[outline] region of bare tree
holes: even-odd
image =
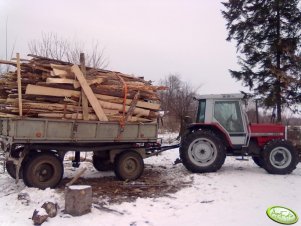
[[[100,46],[99,42],[93,42],[90,50],[85,47],[85,43],[81,42],[72,42],[67,39],[60,37],[54,33],[42,33],[42,37],[41,40],[33,40],[28,43],[29,51],[33,54],[41,56],[58,60],[62,60],[74,63],[79,64],[79,57],[81,52],[85,53],[86,62],[87,66],[98,68],[104,68],[108,66],[108,59],[104,55],[104,49]]]
[[[179,128],[184,128],[184,117],[189,116],[195,119],[195,115],[197,107],[197,103],[193,99],[197,94],[199,87],[194,87],[187,82],[181,80],[179,75],[175,74],[169,74],[165,79],[160,82],[162,86],[163,85],[168,87],[168,90],[160,93],[161,102],[162,104],[162,108],[166,113],[166,117],[165,121],[169,130],[179,130]]]

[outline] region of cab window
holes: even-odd
[[[240,132],[244,132],[242,117],[240,108],[239,101],[217,101],[215,102],[214,111],[214,118],[230,133]]]
[[[205,119],[205,114],[206,104],[206,100],[199,100],[199,104],[197,116],[197,122],[200,123],[204,123]]]

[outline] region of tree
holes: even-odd
[[[296,60],[296,56],[300,55],[301,28],[301,13],[299,0],[292,0],[288,1],[280,0],[230,0],[222,3],[226,8],[222,13],[227,22],[228,35],[227,40],[232,41],[233,39],[237,41],[237,50],[240,54],[238,57],[241,68],[240,71],[230,70],[231,76],[238,80],[242,80],[244,85],[249,87],[257,98],[262,98],[266,107],[276,107],[277,122],[281,121],[282,106],[290,106],[301,101],[300,90],[301,84],[300,80],[301,76],[301,64]]]
[[[164,79],[160,81],[160,84],[168,87],[168,90],[160,92],[160,97],[163,110],[168,114],[165,115],[171,119],[171,125],[167,125],[171,128],[175,128],[173,127],[177,124],[177,128],[184,128],[184,117],[189,116],[194,117],[196,109],[196,103],[193,99],[197,94],[198,88],[194,88],[187,82],[181,80],[179,75],[175,74],[170,74]]]
[[[28,46],[31,53],[32,54],[54,59],[58,60],[62,60],[78,64],[80,64],[80,60],[79,57],[81,52],[85,53],[85,57],[86,65],[91,67],[98,68],[105,68],[108,64],[108,60],[104,56],[104,49],[100,47],[99,42],[93,43],[91,50],[86,49],[84,43],[80,42],[71,42],[68,40],[58,36],[57,34],[51,33],[42,33],[42,37],[41,40],[33,40],[29,42]]]

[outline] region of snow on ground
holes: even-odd
[[[174,149],[163,153],[157,157],[146,159],[145,163],[154,167],[165,166],[164,170],[167,176],[184,182],[192,181],[191,186],[183,188],[176,192],[163,197],[145,198],[138,198],[133,202],[124,202],[120,204],[109,204],[105,207],[115,211],[106,211],[93,208],[91,213],[80,217],[72,217],[62,212],[64,205],[64,193],[53,189],[40,190],[25,187],[22,181],[17,184],[6,174],[0,174],[0,226],[27,225],[32,225],[31,217],[35,208],[39,208],[45,201],[53,201],[59,204],[61,211],[57,217],[51,218],[42,225],[49,226],[62,225],[67,226],[82,225],[97,226],[101,225],[112,226],[141,226],[188,225],[192,226],[196,225],[249,226],[259,225],[272,226],[277,224],[269,219],[265,213],[268,207],[278,205],[291,208],[301,215],[301,163],[291,175],[269,175],[262,169],[256,166],[252,161],[238,161],[232,157],[228,157],[222,169],[216,173],[198,174],[192,174],[187,171],[182,164],[172,165],[178,156],[178,150]],[[112,173],[99,173],[92,169],[92,165],[86,164],[89,168],[84,177],[112,176]],[[29,193],[30,201],[17,199],[19,193]],[[65,175],[74,175],[75,171],[71,167],[67,167]],[[170,136],[171,141],[173,136],[166,134],[165,139]]]

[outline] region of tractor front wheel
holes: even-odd
[[[252,158],[255,164],[260,167],[262,168],[264,164],[264,161],[262,157],[258,156],[252,156]]]
[[[288,174],[292,172],[296,167],[298,163],[298,154],[297,152],[291,143],[285,140],[273,140],[267,144],[264,148],[263,155],[263,167],[268,173],[273,174]]]
[[[185,167],[192,172],[197,173],[214,172],[220,169],[224,163],[226,157],[226,153],[225,148],[223,144],[219,138],[211,131],[202,130],[194,133],[184,138],[181,145],[180,152],[180,156]]]

